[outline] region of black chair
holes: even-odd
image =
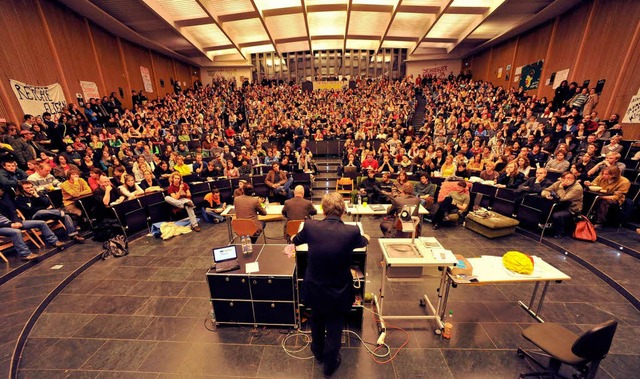
[[[145,210],[141,205],[138,199],[134,199],[113,206],[112,208],[124,232],[127,237],[131,236],[148,228],[147,221],[147,215]]]
[[[266,175],[260,175],[258,176],[253,176],[251,179],[255,194],[260,197],[265,197],[265,198],[269,196],[270,189],[269,188],[265,183],[265,181]]]
[[[199,183],[190,185],[190,190],[192,198],[192,202],[197,206],[204,201],[204,197],[211,192],[210,185],[209,187],[209,182]]]
[[[516,194],[513,190],[505,188],[501,188],[497,190],[496,195],[493,201],[492,210],[502,215],[509,217],[513,217],[515,210],[515,200]]]
[[[521,373],[520,378],[535,376],[549,376],[553,378],[564,378],[559,372],[562,364],[567,364],[578,370],[579,374],[572,377],[591,379],[595,378],[600,362],[605,358],[609,351],[618,323],[617,321],[611,320],[593,327],[579,336],[557,324],[548,322],[533,325],[522,331],[523,337],[541,349],[545,353],[529,352],[519,347],[516,354],[521,358],[527,358],[546,371],[541,372]],[[545,366],[534,358],[533,354],[549,357],[549,365]]]
[[[556,205],[553,201],[537,195],[530,194],[526,196],[517,211],[516,219],[520,222],[520,226],[524,228],[536,231],[540,230],[537,225],[541,224],[543,226],[540,237],[540,241],[542,241],[546,227],[549,222],[552,213]]]
[[[479,194],[483,196],[480,199],[478,204],[473,204],[486,208],[491,208],[492,205],[497,192],[497,188],[491,185],[488,185],[476,182],[477,183],[473,183],[470,193],[475,194],[477,199]]]

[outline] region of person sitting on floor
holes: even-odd
[[[443,201],[439,203],[438,208],[432,220],[432,228],[435,230],[439,228],[440,224],[444,221],[449,221],[449,215],[453,213],[461,213],[466,211],[469,205],[470,200],[467,183],[463,180],[457,182],[457,185],[455,189],[447,195]]]
[[[53,220],[59,220],[63,223],[68,237],[78,242],[83,242],[85,239],[79,235],[77,230],[71,217],[60,210],[54,208],[49,199],[45,196],[40,196],[36,190],[34,184],[29,181],[22,181],[18,190],[18,195],[15,200],[15,204],[26,220],[40,220],[44,221]]]
[[[202,231],[197,222],[194,210],[195,206],[191,199],[191,194],[188,183],[183,182],[182,175],[178,172],[173,172],[169,178],[169,182],[170,184],[167,190],[168,196],[165,197],[165,201],[174,207],[185,209],[188,215],[192,230],[196,232]]]
[[[211,223],[219,223],[225,221],[225,217],[220,215],[226,207],[226,203],[227,202],[223,203],[220,197],[220,193],[219,189],[215,188],[204,197],[203,201],[200,205],[202,210],[202,216],[205,221]]]

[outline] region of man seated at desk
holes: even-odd
[[[396,221],[398,218],[400,213],[405,205],[414,206],[420,206],[420,200],[417,196],[413,195],[414,187],[409,183],[404,183],[402,187],[402,194],[391,199],[392,203],[387,212],[388,215],[395,216],[395,220],[391,220],[383,221],[380,225],[380,229],[385,237],[395,237],[397,232]],[[420,225],[418,223],[416,235],[420,235]]]
[[[340,349],[343,325],[354,301],[353,278],[350,270],[352,250],[368,245],[369,236],[361,235],[359,227],[344,224],[340,218],[346,210],[342,195],[336,192],[332,192],[323,196],[322,204],[325,220],[307,220],[303,229],[292,239],[295,245],[308,244],[308,264],[304,278],[303,294],[304,304],[312,309],[311,327],[312,331],[311,349],[317,361],[324,365],[323,370],[326,376],[332,375],[341,363]]]
[[[294,197],[285,201],[282,211],[283,216],[288,220],[304,220],[317,213],[316,209],[313,205],[312,201],[304,199],[304,187],[301,185],[297,185],[294,189]],[[286,236],[286,222],[284,225],[284,232]]]
[[[249,219],[253,221],[257,228],[257,230],[252,239],[255,243],[255,238],[260,235],[260,234],[266,225],[265,221],[258,220],[258,215],[267,215],[265,208],[260,203],[259,198],[254,196],[254,192],[252,184],[248,183],[243,186],[244,193],[234,199],[234,204],[235,214],[238,219]]]

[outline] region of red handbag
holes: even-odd
[[[594,242],[597,240],[597,236],[596,231],[593,225],[586,216],[580,216],[576,222],[576,226],[573,234],[573,238],[579,240]]]

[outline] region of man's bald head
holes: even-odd
[[[297,185],[294,189],[294,196],[299,197],[304,197],[304,193],[305,191],[303,186],[301,185]]]

